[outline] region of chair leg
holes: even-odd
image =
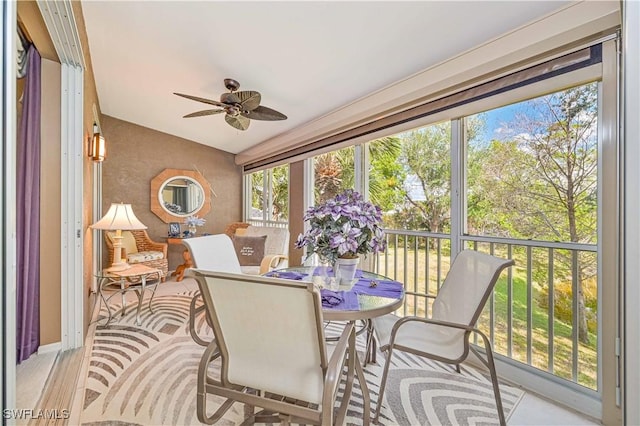
[[[362,366],[358,359],[356,359],[355,366],[355,370],[358,380],[362,394],[363,400],[363,413],[362,426],[369,426],[370,422],[370,395],[368,387]]]
[[[501,426],[506,426],[506,422],[498,383],[497,374],[495,367],[494,359],[491,344],[489,340],[484,334],[478,330],[474,330],[482,337],[484,343],[487,359],[487,364],[486,364],[489,369],[494,392],[499,420]]]
[[[356,343],[355,338],[355,327],[349,336],[347,359],[347,374],[344,392],[343,400],[340,406],[335,419],[335,424],[342,424],[344,421],[348,407],[348,401],[350,400],[353,389],[354,371],[357,363],[360,364],[356,354],[355,347]]]
[[[235,401],[231,399],[227,399],[212,416],[207,416],[207,382],[208,374],[207,372],[210,361],[211,362],[220,356],[216,342],[211,342],[205,350],[199,364],[197,380],[197,389],[196,412],[198,420],[202,423],[209,424],[214,424],[225,414]]]
[[[392,357],[393,344],[389,344],[387,351],[387,355],[383,372],[383,374],[380,386],[377,404],[374,418],[373,423],[378,424],[380,412],[383,400],[384,390],[385,390],[387,377],[390,365],[391,355]]]
[[[460,364],[456,364],[456,371],[459,375],[461,373]]]

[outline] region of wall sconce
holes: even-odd
[[[104,139],[98,131],[98,127],[96,123],[94,123],[93,128],[94,132],[92,137],[89,141],[89,151],[88,156],[95,162],[101,162],[105,159],[106,153],[106,148]]]

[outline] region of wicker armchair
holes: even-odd
[[[157,259],[137,262],[138,263],[161,270],[163,274],[163,282],[168,272],[167,244],[158,242],[151,240],[146,231],[144,230],[134,230],[130,231],[124,231],[122,232],[125,242],[127,238],[127,233],[131,234],[135,243],[136,249],[134,252],[162,252],[162,257]],[[111,235],[108,231],[105,235],[105,240],[108,250],[109,259],[113,259],[113,254],[114,250]],[[123,257],[127,258],[128,253],[125,245],[123,248]]]
[[[235,234],[236,236],[236,231],[239,229],[244,229],[248,228],[251,224],[244,222],[234,222],[229,224],[226,228],[224,232],[227,235],[231,238],[233,238]]]

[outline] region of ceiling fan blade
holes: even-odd
[[[174,94],[188,99],[193,100],[204,103],[221,107],[225,107],[226,105],[220,102],[212,100],[184,94],[174,92]]]
[[[241,114],[246,117],[251,119],[269,121],[283,120],[287,119],[287,116],[277,111],[267,107],[263,106],[259,106],[254,109],[247,112],[242,112]]]
[[[239,103],[242,105],[242,109],[246,111],[251,111],[258,107],[261,101],[261,93],[254,91],[242,91],[234,93],[239,99]]]
[[[241,130],[247,130],[250,124],[250,120],[244,116],[240,115],[233,116],[229,114],[228,113],[225,117],[225,121],[230,125],[235,128]]]
[[[226,111],[223,109],[218,109],[216,110],[205,110],[192,113],[185,115],[183,118],[201,117],[202,116],[212,115],[221,113]]]

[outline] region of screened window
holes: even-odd
[[[273,223],[288,222],[289,214],[288,193],[289,195],[289,169],[288,165],[283,165],[266,170],[248,174],[247,181],[249,186],[250,198],[250,205],[248,206],[247,217],[250,221],[259,221],[265,223]]]
[[[597,83],[592,83],[471,116],[465,118],[467,146],[467,211],[466,232],[471,235],[480,235],[587,243],[596,243],[598,121],[597,98]]]
[[[355,189],[355,147],[351,146],[343,149],[321,154],[313,158],[314,185],[314,196],[315,204],[322,203],[347,189]]]
[[[368,144],[370,165],[369,172],[369,191],[370,199],[381,207],[384,213],[385,228],[403,229],[422,230],[437,233],[448,233],[450,229],[450,201],[451,163],[450,159],[451,125],[448,121],[405,132],[392,137],[382,138]]]

